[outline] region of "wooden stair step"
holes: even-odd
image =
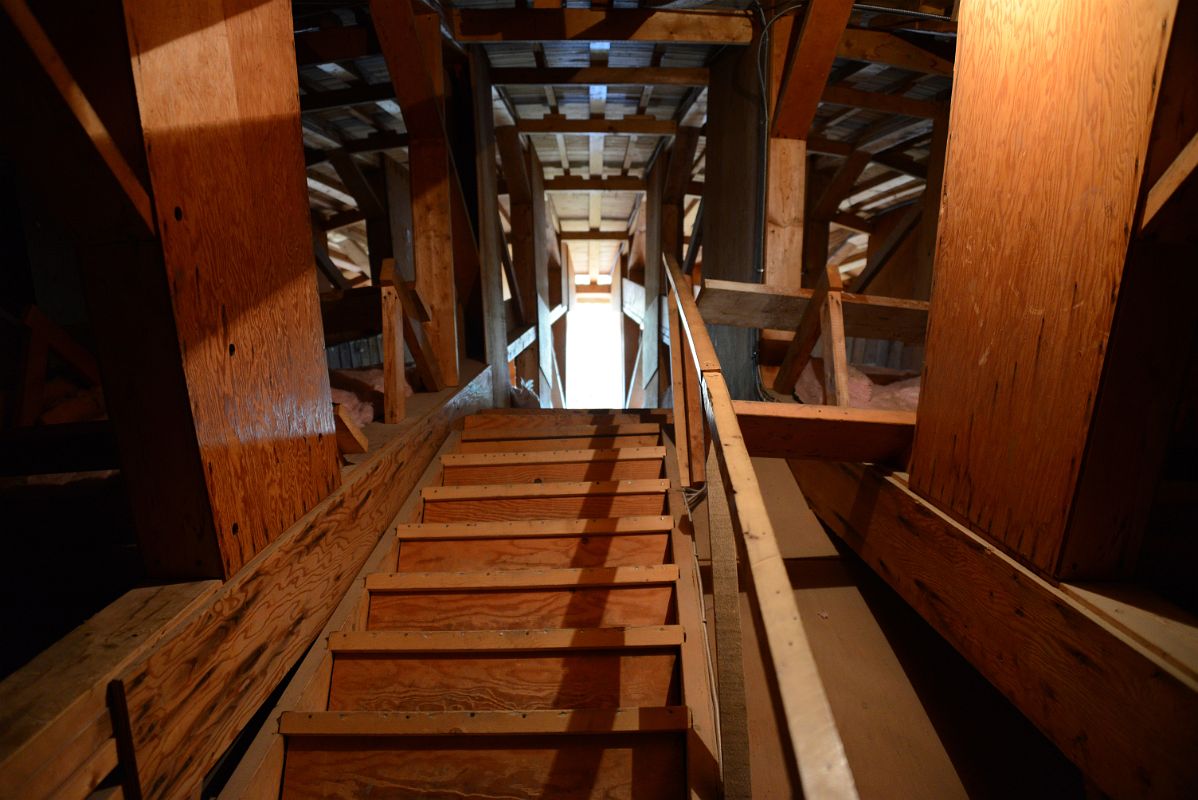
[[[651,566],[514,570],[493,570],[469,572],[411,572],[377,573],[366,576],[366,589],[372,592],[392,592],[485,591],[507,589],[566,589],[672,583],[678,579],[678,566],[673,564],[659,564]]]
[[[557,426],[565,424],[578,425],[599,425],[657,423],[663,425],[672,423],[672,412],[668,409],[657,409],[612,411],[608,410],[550,409],[539,410],[531,409],[484,409],[465,418],[465,430],[492,428],[531,428]]]
[[[671,561],[670,530],[651,532],[624,532],[619,535],[527,536],[403,541],[400,546],[395,560],[390,566],[398,572],[517,570],[564,568],[607,568],[657,565]]]
[[[412,631],[408,630],[362,631],[337,631],[329,634],[328,649],[335,655],[339,653],[383,653],[406,652],[437,653],[590,649],[646,648],[680,646],[686,639],[681,625],[658,625],[654,626],[595,628],[457,631]]]
[[[527,452],[457,453],[441,456],[444,485],[464,485],[574,481],[601,481],[661,478],[666,448],[655,446],[599,449],[548,450]]]
[[[279,721],[280,734],[290,737],[313,736],[449,736],[472,735],[598,734],[607,733],[685,731],[690,726],[690,709],[684,706],[630,708],[494,711],[374,712],[310,712],[288,711],[281,713]]]
[[[417,541],[483,539],[531,538],[570,536],[615,536],[670,531],[673,526],[673,518],[664,514],[592,519],[563,519],[401,524],[396,527],[397,538],[401,543]]]
[[[461,441],[468,442],[502,440],[523,440],[584,438],[648,435],[660,435],[661,425],[654,423],[627,423],[612,425],[555,425],[533,428],[468,428],[463,431]]]
[[[422,490],[423,522],[440,522],[564,518],[599,518],[654,514],[659,515],[666,511],[666,496],[670,481],[662,479],[642,480],[544,483],[428,487]]]

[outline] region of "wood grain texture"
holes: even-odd
[[[655,534],[568,536],[530,538],[411,541],[401,543],[398,567],[400,572],[439,569],[448,570],[474,570],[486,568],[518,570],[532,568],[644,566],[663,563],[669,536],[663,532]]]
[[[664,515],[594,519],[523,520],[516,521],[445,523],[425,523],[403,524],[396,527],[399,541],[482,538],[540,537],[570,535],[615,535],[644,532],[667,531],[671,529],[671,517]]]
[[[583,494],[553,497],[505,498],[425,502],[424,520],[430,522],[476,521],[528,519],[575,518],[597,518],[661,514],[665,508],[664,495],[660,493],[639,494]]]
[[[453,15],[454,38],[460,42],[491,41],[611,41],[615,40],[736,44],[748,44],[752,31],[752,23],[747,17],[737,14],[677,11],[657,12],[651,10],[627,9],[612,11],[605,9],[558,8],[554,9],[524,9],[498,14],[491,10],[457,9]]]
[[[852,0],[823,0],[809,4],[804,10],[801,23],[793,26],[788,54],[773,116],[772,136],[791,139],[804,139],[810,128],[852,10]]]
[[[623,460],[614,459],[536,464],[515,464],[503,466],[447,466],[445,470],[445,486],[493,484],[502,481],[525,483],[535,483],[559,481],[611,481],[659,478],[662,472],[662,463],[660,457],[640,460],[627,459]]]
[[[442,570],[429,572],[379,573],[368,576],[366,586],[369,591],[459,591],[467,589],[485,591],[496,589],[541,589],[655,584],[674,583],[677,579],[677,566],[670,564],[659,564],[645,567],[533,569],[522,570],[488,569],[475,572],[449,572]]]
[[[486,428],[514,429],[519,427],[534,428],[552,428],[564,425],[612,425],[635,424],[653,421],[663,421],[670,411],[662,409],[626,410],[619,412],[563,409],[545,410],[513,409],[491,409],[472,415],[465,420],[465,429],[470,430]]]
[[[560,590],[526,590],[478,592],[371,593],[368,628],[372,630],[394,629],[415,630],[470,630],[544,628],[619,627],[634,625],[661,625],[671,621],[672,586],[650,586],[646,587],[613,587]]]
[[[790,466],[817,515],[1048,736],[1103,791],[1115,797],[1187,797],[1198,780],[1198,765],[1190,756],[1198,745],[1198,684],[1159,655],[1121,632],[1084,604],[1050,584],[917,497],[898,480],[863,466],[792,460]]]
[[[510,736],[428,739],[351,738],[339,739],[305,738],[294,740],[289,749],[282,795],[285,800],[308,798],[414,797],[539,798],[550,797],[571,800],[586,798],[621,797],[633,800],[681,797],[685,789],[684,747],[681,733],[559,737],[527,737],[514,741]]]
[[[328,706],[329,711],[455,711],[613,708],[679,705],[680,692],[676,673],[677,651],[638,650],[633,652],[609,651],[554,653],[525,653],[514,659],[509,655],[400,656],[380,654],[341,654],[334,659]]]
[[[582,436],[566,438],[498,440],[463,442],[458,451],[464,453],[501,453],[552,451],[570,449],[606,449],[630,447],[637,448],[657,446],[660,440],[660,433],[651,434],[608,436]]]
[[[229,577],[336,487],[340,481],[313,268],[289,5],[284,2],[196,3],[181,11],[168,2],[141,0],[124,5],[140,118],[171,302],[205,486],[191,489],[207,494],[214,530],[187,532],[217,539],[220,546],[220,577]],[[187,574],[168,552],[180,531],[174,525],[165,544],[152,541],[167,531],[143,531],[142,548],[164,562],[163,573]],[[225,175],[239,175],[232,187]]]
[[[635,423],[618,425],[562,425],[540,428],[519,427],[513,428],[469,428],[463,431],[462,438],[463,442],[513,440],[556,439],[580,437],[647,435],[660,433],[660,426],[655,423]]]
[[[1176,2],[1162,0],[1120,8],[1084,0],[1037,10],[1037,25],[1021,24],[1030,7],[989,0],[963,5],[936,257],[930,332],[911,465],[911,487],[1044,571],[1055,570],[1091,422],[1127,253],[1158,85]]]
[[[442,404],[420,417],[411,419],[402,431],[350,474],[343,486],[309,513],[257,557],[254,563],[220,588],[211,601],[145,659],[123,672],[142,789],[149,797],[174,796],[199,781],[312,641],[374,546],[383,528],[391,521],[449,431],[450,423],[490,402],[490,371],[482,371],[460,390],[440,393]]]
[[[908,412],[753,401],[734,401],[733,406],[750,456],[782,458],[813,458],[836,461],[905,463],[916,425],[916,413]]]
[[[814,289],[801,289],[794,292],[781,292],[764,285],[706,279],[698,299],[698,307],[703,319],[710,324],[727,325],[768,329],[793,330],[812,297]],[[927,302],[844,292],[842,297],[846,335],[854,337],[892,339],[909,343],[924,342],[929,306]]]
[[[219,586],[217,580],[132,589],[0,683],[0,787],[0,793],[26,797],[46,796],[76,767],[113,739],[107,703],[107,683],[165,638],[181,620],[209,599]]]

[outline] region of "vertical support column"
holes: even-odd
[[[534,148],[530,146],[528,156],[528,173],[529,179],[535,298],[535,307],[537,333],[538,395],[543,407],[553,407],[554,367],[553,335],[550,319],[549,294],[549,227],[552,223],[549,219],[543,180],[543,169]]]
[[[403,334],[403,310],[393,280],[387,276],[380,286],[380,298],[384,377],[384,423],[397,424],[404,420],[406,411],[405,380],[405,354]]]
[[[510,382],[506,358],[506,323],[502,286],[500,250],[503,246],[497,208],[497,170],[491,81],[486,53],[480,45],[470,47],[470,63],[474,105],[479,222],[479,254],[486,351],[488,364],[492,372],[492,402],[495,407],[508,406]]]
[[[510,287],[512,294],[517,300],[517,307],[522,309],[521,330],[529,324],[535,323],[537,314],[536,231],[528,166],[521,139],[514,126],[504,126],[495,130],[510,201],[512,263],[515,285]],[[527,348],[515,358],[516,376],[518,380],[531,381],[539,396],[540,375],[539,358],[540,346]]]
[[[807,148],[805,140],[770,136],[767,155],[765,235],[763,249],[764,266],[763,283],[779,291],[793,293],[802,287],[802,260],[796,256],[803,252]],[[768,94],[772,115],[777,113],[777,99],[783,76],[795,15],[790,14],[777,21],[770,30],[770,90]]]
[[[646,177],[645,213],[646,217],[646,241],[644,287],[644,302],[640,352],[641,379],[644,390],[644,407],[655,408],[660,404],[659,390],[660,314],[660,297],[662,284],[663,212],[662,204],[664,191],[666,166],[660,156]]]
[[[139,534],[150,571],[159,576],[231,575],[339,484],[330,396],[312,260],[311,235],[300,130],[290,4],[281,0],[176,5],[165,0],[126,0],[124,9],[133,75],[167,286],[166,327],[150,334],[178,338],[185,399],[165,392],[161,401],[187,403],[187,428],[158,429],[164,415],[132,420],[116,407],[113,416],[139,428],[137,455],[128,461],[133,470],[157,469],[155,451],[166,461],[195,457],[200,480],[170,488],[161,496],[137,498]],[[172,496],[207,497],[205,518],[179,517]],[[215,564],[200,551],[203,543],[215,539],[220,554]],[[135,494],[144,485],[132,479]]]

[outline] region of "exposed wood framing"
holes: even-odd
[[[607,10],[601,9],[558,8],[554,9],[510,9],[501,11],[474,9],[453,9],[452,14],[453,37],[460,42],[513,41],[642,41],[717,44],[747,44],[751,37],[753,24],[747,15],[669,10],[660,12],[636,9]]]
[[[824,0],[807,4],[801,24],[795,25],[791,34],[790,46],[773,115],[771,135],[780,138],[802,139],[806,137],[816,112],[842,36],[852,10],[852,0]]]
[[[492,70],[493,82],[498,85],[580,85],[633,86],[650,85],[705,86],[709,79],[708,69],[699,67],[686,68],[674,67],[603,67],[591,66],[575,68],[505,68]]]

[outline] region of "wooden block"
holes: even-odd
[[[353,419],[349,417],[341,404],[334,404],[334,416],[337,444],[339,450],[343,455],[350,454],[359,454],[367,452],[369,446],[367,438],[361,429]]]
[[[681,712],[660,713],[638,708],[613,717],[612,712],[506,712],[508,722],[493,736],[424,738],[350,737],[331,739],[313,735],[290,739],[282,799],[379,796],[453,796],[577,800],[602,797],[679,798],[685,793],[685,750],[681,732],[560,736],[557,731],[573,733],[585,722],[591,728],[606,725],[619,731],[659,721],[670,731],[678,730]],[[497,728],[502,720],[475,712],[437,720],[441,730],[469,730],[482,724]],[[527,726],[525,718],[542,728],[555,716],[558,721],[551,736],[528,735],[514,742],[511,733]],[[387,722],[401,730],[399,718],[411,715],[391,715]],[[358,727],[379,729],[382,725],[362,723]],[[291,729],[298,721],[285,717]]]
[[[836,461],[904,463],[910,447],[916,424],[915,412],[749,401],[732,401],[749,455],[782,458],[816,458]]]
[[[469,653],[448,656],[397,654],[338,654],[334,661],[328,699],[328,711],[484,711],[677,706],[681,700],[677,677],[678,648],[653,649],[546,652],[492,655]]]
[[[660,625],[671,621],[673,586],[650,585],[556,590],[523,590],[476,592],[371,593],[367,624],[369,629],[460,630],[478,630],[535,627],[617,627],[633,625]]]

